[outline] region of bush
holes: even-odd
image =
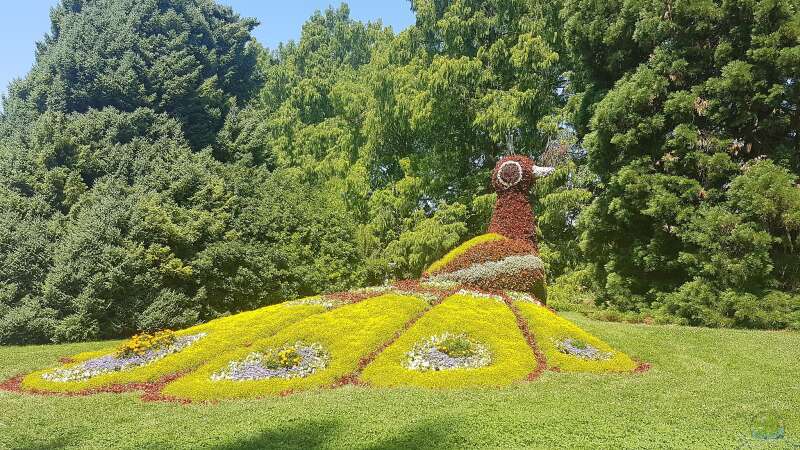
[[[664,297],[660,312],[666,314],[666,320],[675,323],[693,325],[770,329],[798,329],[800,325],[800,296],[778,291],[768,291],[759,294],[732,290],[719,291],[712,287],[713,283],[706,280],[699,279],[682,286],[679,290]]]
[[[625,1],[625,7],[591,0],[569,0],[561,10],[567,47],[575,63],[569,86],[574,92],[571,120],[598,181],[591,205],[580,214],[581,248],[594,269],[599,301],[623,312],[637,313],[657,309],[679,322],[707,326],[765,326],[772,321],[757,318],[770,309],[750,305],[767,301],[767,291],[780,290],[796,296],[800,291],[800,189],[797,185],[800,163],[797,144],[798,72],[797,43],[797,7],[792,1],[690,2],[665,8],[663,3]],[[774,323],[787,322],[777,317]]]
[[[185,328],[198,322],[199,318],[198,305],[194,304],[189,297],[182,293],[171,290],[164,290],[139,316],[137,323],[140,330],[145,331],[154,331],[162,329],[178,329]]]
[[[15,344],[33,344],[47,341],[53,335],[56,324],[56,311],[44,307],[35,300],[26,299],[19,306],[13,307],[0,304],[0,344],[4,345]]]
[[[800,330],[800,295],[793,295],[778,291],[769,291],[760,297],[751,294],[728,291],[723,294],[721,302],[732,304],[734,311],[734,326],[749,328],[776,329],[789,329]]]
[[[548,285],[547,304],[554,309],[560,311],[572,311],[587,312],[595,309],[595,295],[592,289],[592,281],[590,267],[571,271],[560,276]]]

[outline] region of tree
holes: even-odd
[[[719,319],[670,306],[678,302],[702,304],[701,298],[712,298],[724,291],[764,298],[773,287],[797,293],[797,265],[800,254],[794,250],[793,214],[754,212],[755,202],[779,210],[797,195],[796,176],[800,171],[799,102],[800,48],[797,4],[789,1],[718,2],[654,2],[626,0],[602,4],[586,0],[566,0],[562,14],[566,21],[566,35],[575,69],[571,78],[573,121],[589,153],[589,164],[601,182],[600,192],[582,216],[582,247],[593,264],[601,301],[624,310],[659,309],[697,324],[722,325],[747,322],[738,318],[747,313],[714,301],[702,307],[714,310]],[[750,162],[763,159],[769,160],[751,167]]]
[[[229,7],[220,6],[209,0],[175,0],[167,2],[155,0],[64,0],[51,11],[51,30],[37,46],[35,66],[25,78],[12,83],[4,107],[7,119],[19,130],[37,115],[45,112],[80,113],[109,106],[128,113],[142,107],[166,113],[177,119],[193,148],[198,150],[213,142],[231,107],[243,105],[259,87],[260,80],[256,71],[256,49],[249,33],[257,24],[256,20],[239,18]]]

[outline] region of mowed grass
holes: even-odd
[[[800,333],[702,329],[685,327],[633,325],[597,322],[572,313],[565,316],[621,351],[654,364],[645,374],[591,374],[547,372],[536,382],[497,389],[432,390],[423,388],[367,388],[355,387],[305,392],[286,397],[186,405],[141,402],[135,393],[74,398],[29,396],[0,391],[0,448],[266,448],[275,447],[394,448],[423,447],[456,448],[483,447],[588,448],[792,448],[787,441],[800,442]],[[53,365],[59,356],[108,347],[109,342],[54,346],[0,347],[0,378]],[[764,446],[748,439],[752,418],[762,412],[783,418],[787,435],[781,446]]]

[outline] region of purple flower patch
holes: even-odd
[[[612,356],[611,353],[603,352],[583,341],[571,338],[566,338],[556,343],[557,348],[563,353],[584,359],[593,360],[603,360],[608,359]]]
[[[91,359],[70,368],[59,369],[43,374],[41,378],[51,381],[59,382],[82,381],[100,375],[144,366],[184,349],[206,335],[206,333],[178,337],[171,346],[148,350],[141,354],[125,357],[118,357],[115,353]]]
[[[302,377],[306,377],[327,366],[329,357],[319,344],[306,344],[298,342],[293,345],[270,349],[263,352],[252,352],[245,359],[238,361],[231,361],[226,369],[211,375],[212,381],[228,380],[233,381],[247,381],[277,378],[286,379]]]
[[[491,361],[491,356],[487,346],[471,341],[466,335],[446,333],[441,335],[428,338],[415,345],[413,349],[407,354],[408,358],[405,363],[405,367],[411,370],[426,371],[438,371],[443,370],[477,368],[489,365]],[[463,341],[464,349],[457,353],[449,351],[447,347],[447,343]]]

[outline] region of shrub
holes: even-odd
[[[559,311],[573,311],[588,312],[595,309],[595,295],[591,288],[592,284],[590,269],[584,268],[585,269],[574,270],[560,276],[548,284],[547,293],[547,305]]]
[[[152,331],[166,328],[169,329],[179,329],[187,327],[197,323],[200,317],[200,313],[196,302],[192,302],[190,298],[184,294],[173,290],[163,290],[159,295],[139,316],[137,322],[139,330]]]
[[[37,301],[29,299],[24,301],[18,307],[0,306],[0,344],[4,345],[13,344],[30,344],[44,342],[52,335],[56,325],[56,312],[49,308],[42,307]]]

